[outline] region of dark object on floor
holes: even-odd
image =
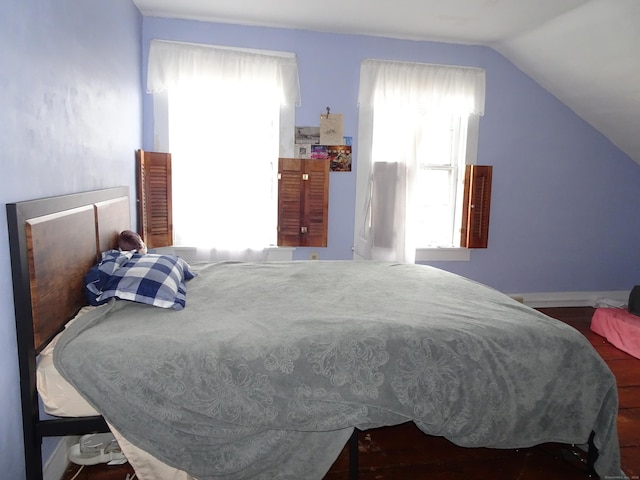
[[[633,287],[630,293],[628,304],[628,311],[635,315],[640,316],[640,284]]]

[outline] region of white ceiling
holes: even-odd
[[[315,0],[133,0],[143,15],[239,24],[291,28],[328,32],[362,34],[407,39],[486,45],[499,52],[606,136],[623,151],[640,164],[640,0]]]

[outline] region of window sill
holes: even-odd
[[[188,262],[203,262],[216,261],[215,253],[215,249],[203,249],[199,250],[194,247],[174,246],[150,249],[148,253],[171,254],[179,256]],[[282,247],[270,246],[264,248],[264,261],[292,261],[295,247]],[[213,250],[214,256],[212,257]]]
[[[418,248],[416,251],[416,261],[470,261],[470,254],[471,250],[466,248]]]
[[[266,261],[292,261],[295,247],[266,247],[265,250],[267,255],[266,257]]]

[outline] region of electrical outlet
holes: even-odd
[[[312,260],[318,260],[319,258],[319,254],[316,252],[311,252],[309,256],[309,259]]]

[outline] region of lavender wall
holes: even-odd
[[[510,293],[630,290],[640,279],[637,275],[640,258],[640,225],[636,213],[640,200],[640,167],[590,126],[499,54],[490,48],[356,36],[318,33],[306,31],[225,25],[191,21],[143,18],[143,51],[145,66],[149,43],[152,38],[296,52],[298,59],[303,105],[297,111],[297,125],[318,125],[318,115],[329,105],[332,112],[345,114],[345,134],[357,138],[357,97],[360,60],[372,58],[483,67],[487,72],[486,113],[480,123],[478,163],[494,165],[493,194],[489,249],[473,251],[470,262],[435,262],[431,264],[469,277]],[[332,173],[330,181],[329,246],[319,250],[320,259],[350,259],[353,234],[355,171],[351,173]],[[153,148],[152,98],[144,95],[144,148]],[[297,249],[296,258],[308,259],[309,249]],[[250,114],[251,105],[238,106]]]
[[[0,214],[0,388],[0,477],[15,480],[24,478],[21,418],[12,288],[8,242],[5,203],[53,195],[124,185],[134,188],[135,150],[141,146],[141,39],[142,17],[131,0],[113,0],[108,2],[65,0],[3,0],[0,4],[0,121],[0,199],[3,205]],[[55,443],[52,439],[44,447],[49,455]]]

